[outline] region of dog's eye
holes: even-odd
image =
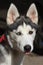
[[[22,35],[22,33],[20,32],[15,33],[18,35]]]
[[[29,34],[32,34],[33,32],[34,31],[29,31]]]

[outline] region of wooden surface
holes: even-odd
[[[24,63],[23,65],[43,65],[43,56],[31,55],[33,56],[29,55],[31,56],[25,56]]]

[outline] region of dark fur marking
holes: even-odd
[[[32,28],[38,29],[39,27],[39,26],[32,22],[30,18],[22,16],[20,17],[18,17],[13,24],[12,24],[8,26],[11,31],[14,29],[17,29],[19,25],[23,25],[24,21],[25,22],[27,26],[28,24],[31,25]]]

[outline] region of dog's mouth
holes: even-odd
[[[25,52],[26,55],[29,55],[31,53],[29,52]]]
[[[28,55],[32,52],[28,51],[23,52],[27,55]]]

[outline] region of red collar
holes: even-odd
[[[1,42],[6,41],[6,37],[4,33],[0,38],[0,43],[3,43]]]

